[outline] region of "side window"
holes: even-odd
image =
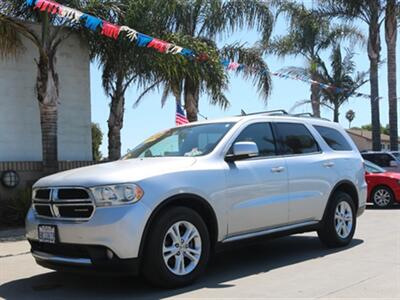
[[[378,165],[382,167],[390,167],[390,161],[394,160],[390,155],[386,154],[378,154],[378,159],[379,163]]]
[[[279,142],[281,146],[283,154],[303,154],[319,152],[319,147],[314,138],[307,128],[303,124],[293,123],[275,123],[276,128],[279,136]]]
[[[394,160],[394,159],[391,155],[387,154],[381,154],[378,153],[374,154],[364,154],[362,155],[364,159],[372,162],[377,165],[381,167],[390,167],[390,161]]]
[[[330,147],[332,149],[338,151],[351,151],[352,149],[351,147],[345,138],[340,132],[335,129],[329,128],[330,127],[318,126],[314,126],[314,127]]]
[[[362,154],[362,157],[366,160],[378,165],[379,167],[380,165],[380,164],[376,156],[377,155],[371,154]]]
[[[266,123],[256,123],[250,125],[243,130],[234,142],[251,141],[257,144],[259,152],[259,156],[271,156],[276,155],[276,150],[275,143],[272,131],[270,124]]]

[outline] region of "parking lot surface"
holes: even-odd
[[[76,274],[60,274],[37,266],[29,253],[29,248],[26,241],[0,243],[0,298],[9,299],[136,299],[187,298],[193,299],[210,298],[248,299],[253,298],[274,299],[278,298],[337,299],[400,299],[400,206],[389,210],[368,209],[364,215],[358,219],[358,225],[354,239],[350,246],[340,249],[327,249],[322,246],[314,233],[303,234],[272,240],[268,240],[261,243],[228,250],[217,255],[211,264],[206,274],[197,282],[189,287],[173,290],[160,290],[148,285],[140,278],[126,278],[82,275]]]

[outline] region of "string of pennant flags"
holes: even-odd
[[[136,46],[150,48],[161,53],[166,53],[176,55],[181,55],[190,59],[196,59],[202,62],[207,61],[208,55],[204,53],[197,54],[193,50],[179,46],[175,44],[159,39],[150,36],[139,32],[127,26],[121,26],[110,23],[97,17],[60,4],[52,0],[26,0],[26,4],[35,9],[65,18],[74,23],[82,23],[88,29],[97,32],[105,36],[116,40],[122,35],[136,45]],[[313,80],[302,76],[290,75],[280,72],[271,72],[266,69],[262,72],[267,72],[272,76],[288,79],[292,79],[312,84],[316,84],[322,89],[327,89],[337,93],[343,93],[349,96],[361,97],[370,99],[370,95],[357,92],[351,91]],[[226,70],[231,71],[239,71],[249,67],[247,65],[225,59],[221,59],[221,63]]]

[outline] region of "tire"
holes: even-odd
[[[371,199],[373,203],[375,208],[388,208],[392,206],[394,201],[394,195],[391,189],[385,186],[379,186],[375,188],[371,194]]]
[[[150,283],[159,287],[170,288],[185,286],[195,281],[204,272],[208,262],[210,254],[210,241],[208,229],[201,216],[193,210],[185,207],[173,207],[163,212],[155,221],[151,227],[146,244],[144,255],[144,261],[142,270],[145,277]],[[191,230],[194,237],[190,239],[189,243],[182,242],[188,229]],[[178,263],[183,259],[183,265]],[[181,241],[176,240],[180,235]],[[179,230],[179,235],[175,234]],[[168,248],[168,252],[163,250]]]
[[[357,218],[356,217],[356,213],[354,201],[349,194],[340,191],[334,194],[332,200],[328,204],[327,210],[319,228],[317,232],[322,243],[331,248],[338,247],[342,247],[348,245],[352,239],[355,231]]]

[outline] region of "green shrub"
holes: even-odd
[[[2,212],[3,211],[2,215],[0,219],[0,223],[3,223],[3,225],[12,226],[19,226],[24,225],[24,221],[27,213],[31,205],[32,200],[31,199],[31,189],[22,189],[17,192],[17,197],[12,198],[3,202]]]

